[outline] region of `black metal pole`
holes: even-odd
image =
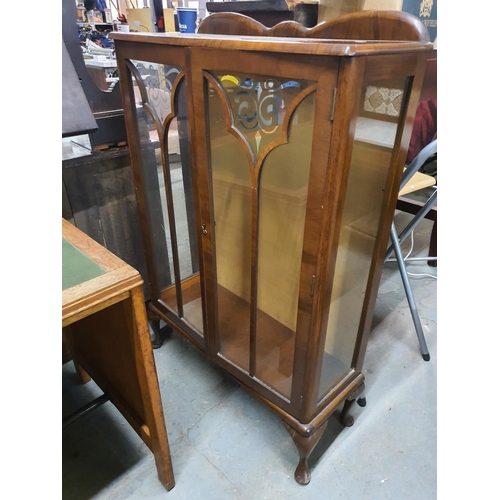
[[[62,424],[63,429],[83,416],[87,414],[91,411],[97,408],[108,401],[109,401],[109,397],[105,394],[96,399],[92,401],[86,405],[63,419]]]

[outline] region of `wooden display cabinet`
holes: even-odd
[[[363,361],[398,189],[430,44],[422,41],[401,42],[245,36],[114,33],[122,96],[152,295],[148,310],[180,332],[281,417],[301,456],[294,476],[301,485],[310,481],[307,459],[323,433],[330,415],[344,402],[341,420],[348,426],[354,422],[347,410],[364,389]],[[391,112],[390,128],[384,127],[388,116],[365,113],[364,97],[371,86],[391,95],[400,105]],[[152,190],[150,178],[160,178],[160,190]],[[163,206],[161,213],[155,208],[159,199]],[[159,254],[160,240],[167,250]]]

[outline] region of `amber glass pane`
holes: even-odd
[[[296,289],[300,272],[300,250],[289,273],[293,273],[291,281],[295,288],[289,292],[282,307],[273,307],[268,298],[277,289],[265,275],[260,289],[262,307],[257,310],[255,297],[252,297],[251,282],[252,266],[256,264],[257,253],[264,252],[264,272],[267,274],[269,253],[276,250],[275,234],[269,234],[274,223],[287,223],[288,219],[283,219],[285,207],[273,204],[277,195],[294,209],[286,216],[297,216],[298,225],[284,241],[293,246],[286,251],[302,246],[303,216],[299,211],[305,209],[305,200],[300,199],[304,186],[306,191],[309,167],[310,143],[299,145],[300,130],[293,132],[295,138],[290,146],[278,145],[286,142],[287,130],[297,127],[300,120],[303,131],[310,128],[313,98],[306,98],[307,90],[313,82],[281,79],[257,75],[214,73],[207,77],[209,83],[209,124],[217,264],[218,336],[220,354],[248,372],[251,359],[251,337],[255,335],[256,375],[267,385],[289,398],[297,306]],[[252,234],[252,218],[256,216],[257,173],[264,159],[264,189],[260,193],[265,222],[261,227],[264,241],[252,258],[252,241],[256,241],[257,234]],[[256,332],[251,331],[251,314],[256,311]],[[288,284],[280,279],[277,287],[283,289]],[[271,352],[285,349],[283,345],[286,342],[287,354]],[[306,157],[293,171],[296,160]],[[304,201],[297,214],[295,204]],[[301,100],[305,103],[300,110],[296,110]]]
[[[314,94],[309,94],[300,104],[295,111],[289,129],[289,142],[273,150],[265,160],[262,170],[259,191],[258,285],[257,304],[256,360],[256,377],[289,399],[291,395],[291,385],[292,379],[302,251],[313,132],[314,108]]]
[[[209,124],[214,217],[215,225],[219,351],[225,357],[248,372],[249,366],[250,322],[250,309],[251,231],[251,169],[244,150],[236,139],[226,131],[225,104],[210,83],[209,86]]]
[[[386,81],[369,82],[365,87],[358,114],[345,203],[341,223],[341,228],[328,321],[319,392],[319,401],[335,386],[351,367],[360,321],[379,223],[384,209],[384,196],[387,188],[388,176],[404,93],[405,79],[395,81]]]

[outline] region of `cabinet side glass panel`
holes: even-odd
[[[299,293],[300,276],[305,218],[313,133],[315,93],[311,93],[297,107],[290,122],[288,143],[275,148],[263,163],[259,187],[258,280],[257,299],[256,364],[256,377],[265,384],[290,400],[291,392]]]
[[[331,299],[328,318],[327,329],[318,396],[320,402],[346,374],[350,370],[364,302],[369,274],[372,264],[374,247],[382,215],[385,209],[384,199],[397,130],[400,123],[401,106],[404,101],[406,78],[399,80],[367,82],[364,87],[357,118],[345,203],[343,211]]]
[[[140,133],[140,153],[143,178],[147,191],[147,201],[151,219],[151,230],[154,242],[154,259],[157,267],[161,298],[165,305],[202,334],[203,329],[200,282],[198,264],[198,252],[192,183],[185,85],[182,68],[144,61],[132,61],[134,68],[133,74],[134,94]]]
[[[159,87],[157,75],[160,71],[157,64],[140,61],[131,61],[136,70],[133,74],[133,86],[140,145],[140,162],[143,185],[146,193],[146,201],[148,205],[150,230],[153,241],[154,259],[156,264],[157,278],[160,289],[164,289],[174,283],[174,275],[169,222],[166,205],[165,184],[162,166],[161,149],[157,119],[161,123],[163,118],[170,112],[170,101],[167,95],[159,92]],[[141,85],[146,92],[145,96],[141,94]],[[145,106],[146,102],[150,107],[150,112]]]

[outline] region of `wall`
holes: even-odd
[[[318,15],[318,23],[339,17],[346,14],[362,10],[365,0],[319,0]]]

